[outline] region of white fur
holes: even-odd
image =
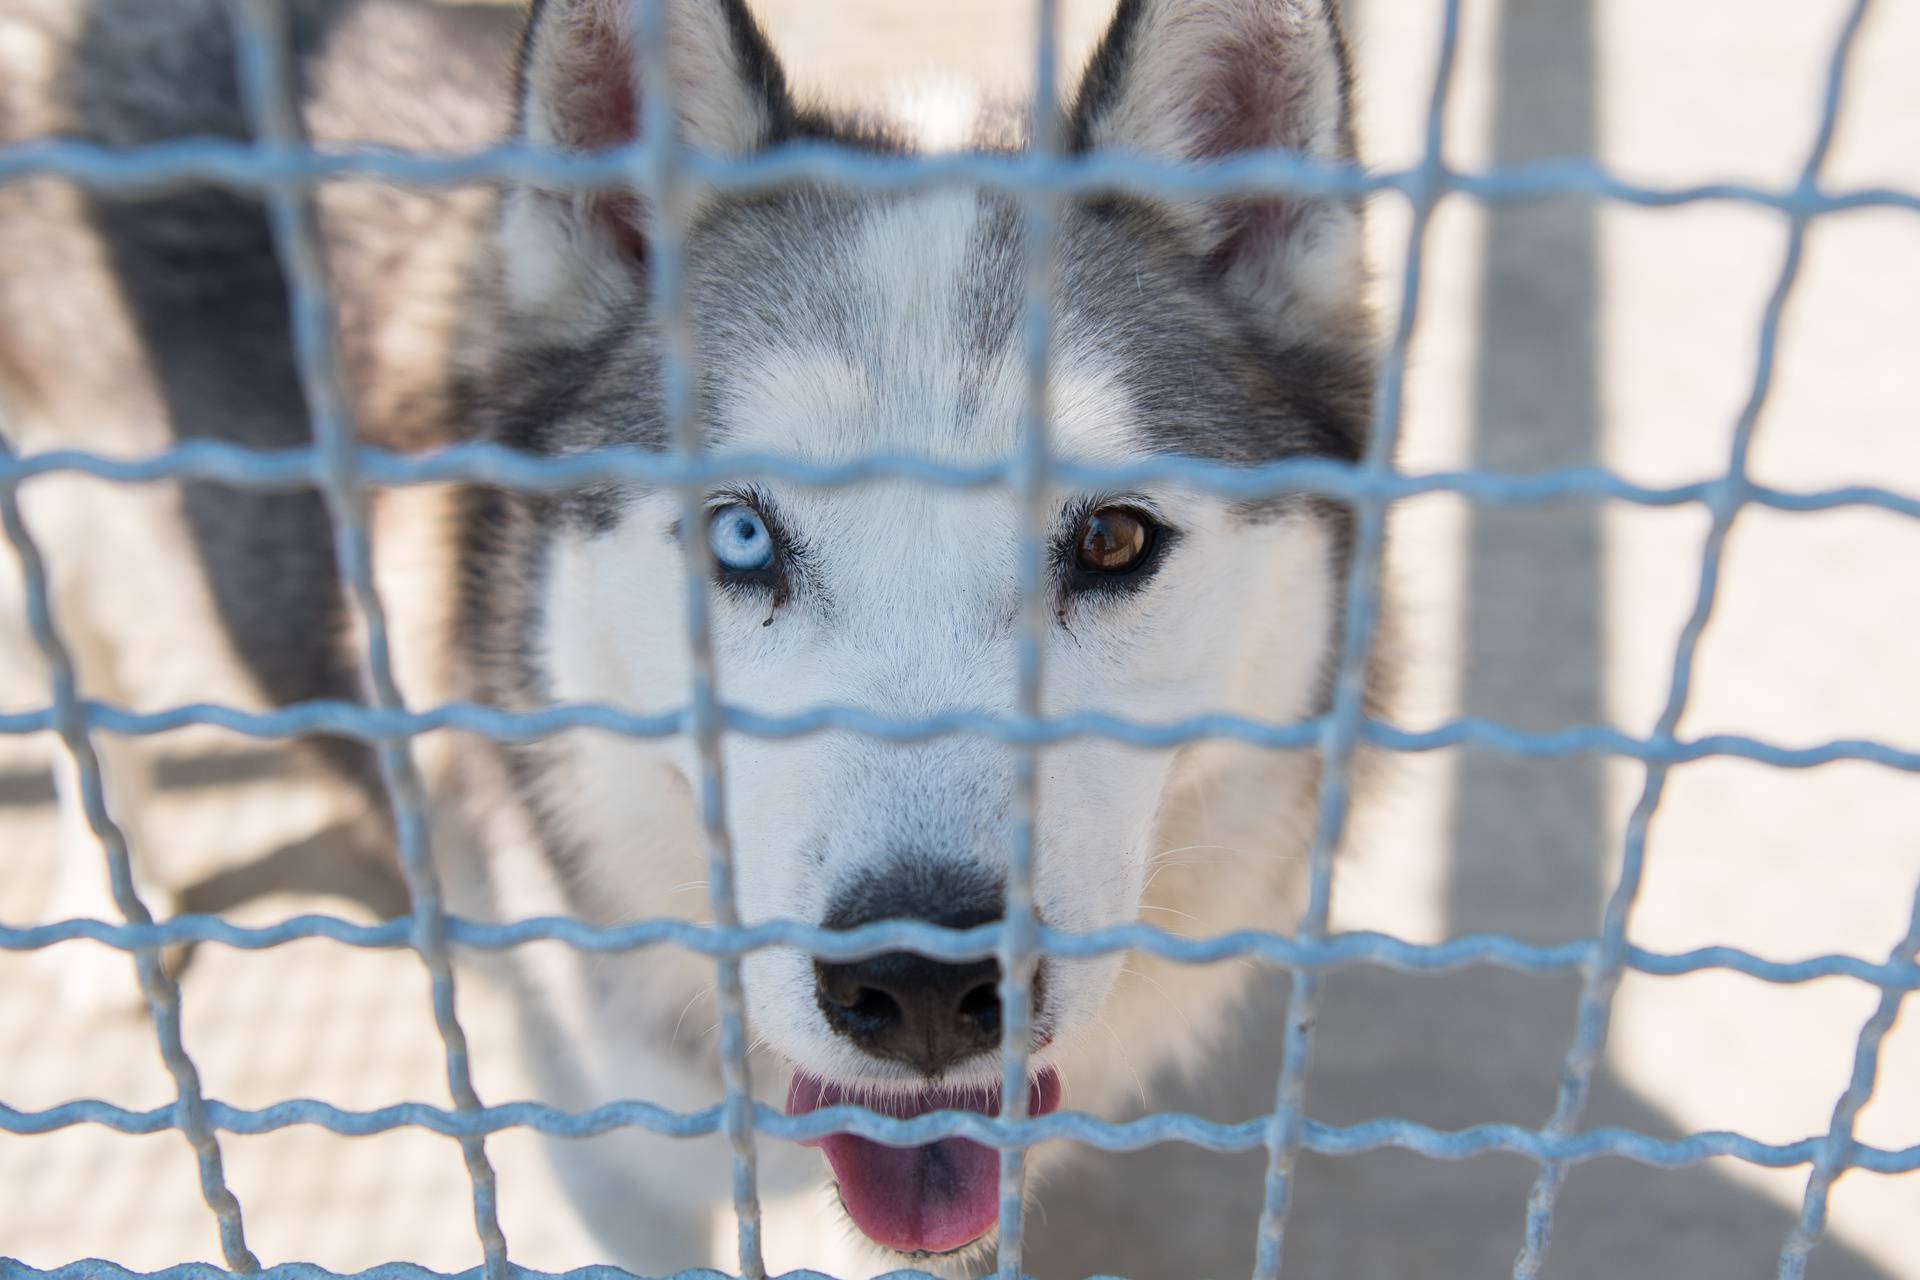
[[[831,608],[803,589],[766,624],[767,603],[713,595],[712,632],[723,699],[774,716],[834,703],[901,720],[962,708],[1007,716],[1016,710],[1019,520],[1013,495],[884,481],[837,489],[765,486],[807,549]],[[1319,522],[1302,518],[1247,525],[1220,498],[1168,486],[1139,493],[1184,534],[1156,583],[1131,601],[1069,607],[1066,628],[1050,628],[1044,653],[1046,713],[1104,712],[1157,722],[1224,707],[1281,721],[1309,714],[1334,598],[1328,540]],[[1042,752],[1037,907],[1049,924],[1080,931],[1137,919],[1204,932],[1291,924],[1289,851],[1305,824],[1295,802],[1306,761],[1228,744],[1151,751],[1083,738]],[[795,347],[731,370],[717,401],[731,447],[830,462],[895,449],[957,462],[1007,456],[1018,443],[1025,378],[1011,356],[972,415],[956,411],[963,335],[944,328],[954,309],[926,305],[953,291],[980,205],[951,193],[898,202],[871,216],[861,254],[868,335],[890,358],[854,365],[845,350]],[[987,739],[957,736],[905,748],[838,732],[782,741],[730,735],[725,744],[726,799],[744,919],[820,920],[835,889],[882,870],[896,852],[994,869],[1004,866],[1013,751]],[[545,586],[543,642],[558,699],[605,699],[649,713],[682,706],[688,686],[684,558],[669,532],[680,515],[678,496],[663,492],[638,501],[612,534],[569,536],[555,548]],[[689,779],[698,775],[690,743],[575,734],[567,741],[566,823],[582,848],[595,850],[587,888],[613,918],[706,917],[705,868]],[[1047,996],[1054,1041],[1038,1058],[1062,1067],[1073,1105],[1097,1107],[1135,1086],[1131,1070],[1199,1047],[1166,1027],[1168,993],[1200,1025],[1217,1023],[1238,972],[1118,959],[1051,965]],[[767,1048],[756,1078],[782,1081],[791,1069],[883,1089],[908,1077],[829,1032],[817,1009],[811,958],[793,951],[757,951],[744,965],[751,1022]],[[1146,457],[1143,430],[1106,347],[1091,335],[1057,352],[1055,450],[1063,458],[1112,464]],[[656,1047],[626,1040],[593,1063],[596,1095],[655,1097],[665,1080]],[[652,974],[649,1005],[691,1000],[709,977],[700,965],[681,987]],[[985,1085],[998,1069],[984,1060],[954,1078]],[[1110,1037],[1118,1026],[1135,1062],[1115,1062]],[[581,1032],[606,1043],[605,1017]]]
[[[959,709],[1006,716],[1016,710],[1021,520],[1013,494],[882,481],[823,490],[769,481],[765,487],[808,552],[813,579],[783,604],[714,593],[711,633],[725,701],[775,716],[831,703],[903,720]],[[1016,343],[979,377],[971,333],[949,303],[968,281],[983,205],[972,193],[945,191],[875,204],[847,254],[852,321],[844,342],[804,332],[726,363],[706,407],[731,447],[833,463],[893,450],[960,464],[1006,457],[1019,448],[1026,382]],[[1037,908],[1048,924],[1078,931],[1137,919],[1195,935],[1293,925],[1314,761],[1218,740],[1151,751],[1087,737],[1040,752]],[[1152,585],[1125,600],[1070,601],[1043,641],[1045,712],[1098,711],[1155,723],[1220,709],[1280,722],[1312,713],[1336,607],[1335,550],[1326,524],[1307,514],[1246,521],[1219,497],[1156,484],[1128,498],[1153,506],[1183,536]],[[562,850],[551,849],[496,755],[441,733],[418,745],[437,804],[434,839],[453,908],[470,917],[708,918],[707,869],[691,744],[575,731],[544,745],[539,773]],[[996,871],[1005,864],[1015,753],[990,739],[958,735],[907,747],[836,732],[781,741],[730,734],[722,753],[742,915],[819,922],[832,894],[901,855]],[[689,1111],[714,1102],[712,962],[678,948],[599,956],[545,944],[503,956],[545,1098],[574,1109],[626,1097]],[[536,568],[534,659],[554,700],[612,702],[644,714],[681,707],[690,684],[679,497],[662,492],[629,503],[610,533],[562,532]],[[1191,104],[1210,49],[1284,31],[1287,73],[1303,76],[1299,116],[1262,122],[1267,142],[1331,158],[1341,145],[1328,32],[1306,5],[1273,0],[1159,0],[1135,37],[1139,57],[1095,142],[1193,160]],[[1045,1062],[1061,1070],[1069,1105],[1097,1111],[1132,1093],[1138,1073],[1196,1059],[1232,1007],[1244,970],[1131,957],[1049,965]],[[683,1143],[629,1131],[552,1147],[576,1202],[623,1266],[658,1274],[701,1262],[727,1161],[720,1142]],[[523,189],[508,196],[498,250],[509,310],[556,344],[593,330],[635,287],[616,235],[574,196]],[[453,662],[452,512],[443,491],[383,495],[375,512],[376,566],[395,632],[396,667],[409,703],[424,705],[469,692]],[[905,1070],[868,1057],[823,1024],[808,956],[763,950],[744,963],[756,1096],[777,1105],[795,1068],[878,1090],[903,1086]],[[627,67],[625,0],[554,0],[532,55],[528,139],[565,148],[622,141],[580,133],[581,112]],[[1115,464],[1148,457],[1150,436],[1112,335],[1064,317],[1053,362],[1053,451],[1062,458]],[[1358,296],[1358,221],[1331,205],[1300,221],[1286,242],[1229,267],[1229,280],[1286,328]],[[732,152],[752,148],[767,128],[713,4],[671,0],[679,126],[697,147]],[[186,538],[137,545],[100,525],[57,540],[110,547],[121,570],[100,576],[107,617],[171,626],[185,611],[142,600],[128,574],[171,586],[191,552]],[[822,1185],[817,1153],[763,1140],[760,1170],[769,1189]],[[87,444],[83,422],[163,422],[157,403],[103,413],[79,398],[57,438]],[[775,1269],[803,1263],[846,1276],[901,1260],[782,1254],[774,1239]],[[259,690],[195,680],[192,697],[258,704]],[[211,653],[239,668],[215,638],[166,637],[177,653]],[[113,365],[137,365],[136,340],[114,339]],[[955,1076],[986,1084],[997,1072],[983,1059]],[[65,377],[69,397],[112,379]],[[1204,237],[1218,210],[1185,210]],[[90,857],[69,809],[66,843]],[[141,684],[149,702],[178,690]],[[1082,496],[1058,490],[1051,511]]]

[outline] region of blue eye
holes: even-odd
[[[731,503],[713,510],[709,523],[709,543],[716,562],[723,571],[749,573],[765,569],[772,564],[774,557],[773,540],[762,517],[750,507],[741,503]]]

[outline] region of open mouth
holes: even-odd
[[[905,1253],[939,1254],[962,1248],[986,1235],[998,1222],[998,1150],[961,1137],[910,1148],[893,1147],[844,1132],[804,1143],[821,1148],[838,1184],[840,1198],[855,1225],[875,1243]],[[790,1086],[786,1111],[796,1116],[837,1104],[860,1104],[889,1117],[908,1119],[937,1110],[966,1110],[997,1117],[1000,1110],[999,1086],[967,1089],[932,1086],[911,1092],[874,1096],[865,1088],[845,1087],[796,1074]],[[1061,1094],[1058,1074],[1043,1068],[1029,1085],[1028,1114],[1039,1117],[1058,1108]]]

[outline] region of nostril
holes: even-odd
[[[848,963],[816,961],[816,1000],[828,1030],[850,1040],[866,1053],[910,1065],[932,1078],[958,1061],[991,1050],[1003,1033],[1004,1019],[998,991],[999,969],[994,959],[955,964],[905,952],[894,952]],[[1037,1013],[1043,1002],[1043,970],[1036,970],[1033,983],[1033,1006]]]
[[[841,1005],[843,1017],[849,1029],[857,1032],[879,1032],[899,1021],[901,1017],[900,1006],[894,997],[883,991],[869,987],[861,987],[850,1002]]]
[[[962,1021],[980,1034],[991,1037],[999,1035],[1001,1019],[1001,1007],[995,982],[983,982],[966,992],[957,1008],[957,1014]]]
[[[817,965],[817,989],[819,1005],[831,1026],[841,1033],[864,1039],[884,1034],[902,1022],[904,1014],[898,993],[876,979],[870,964]]]

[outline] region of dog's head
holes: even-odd
[[[883,480],[823,489],[772,476],[716,485],[690,521],[676,492],[609,487],[540,505],[531,629],[511,646],[537,696],[665,712],[688,702],[686,545],[704,543],[714,563],[710,618],[718,687],[727,704],[774,717],[832,704],[898,722],[958,711],[1007,718],[1019,708],[1023,510],[1015,492]],[[695,393],[708,446],[836,464],[883,452],[973,464],[1017,456],[1026,406],[1024,219],[1015,200],[970,188],[884,194],[811,185],[758,195],[702,195],[681,212],[687,308],[699,361]],[[1059,215],[1049,403],[1054,455],[1102,465],[1178,456],[1247,465],[1300,456],[1354,459],[1362,447],[1373,367],[1355,206],[1284,194],[1158,199],[1114,195],[1069,201]],[[1287,722],[1323,704],[1346,544],[1345,514],[1313,500],[1240,502],[1157,481],[1119,490],[1056,489],[1043,504],[1044,710],[1162,721],[1218,709]],[[898,917],[965,926],[999,918],[1019,806],[1015,749],[978,732],[893,743],[838,729],[790,737],[727,735],[724,798],[742,915],[847,927]],[[1129,151],[1176,163],[1279,147],[1335,163],[1352,160],[1345,52],[1329,0],[1125,0],[1076,93],[1064,130],[1071,151]],[[551,453],[618,441],[669,448],[659,387],[664,322],[648,301],[661,212],[632,191],[574,193],[527,186],[506,199],[502,288],[516,331],[505,439]],[[744,965],[754,1030],[796,1067],[795,1107],[857,1097],[909,1115],[943,1102],[990,1107],[1000,1016],[993,963],[941,964],[903,954],[833,965],[794,951],[758,951]],[[1138,748],[1087,735],[1047,745],[1038,755],[1037,912],[1048,925],[1078,931],[1140,918],[1181,787],[1232,753]],[[667,857],[663,803],[691,813],[701,768],[691,743],[592,737],[562,744],[564,782],[546,797],[612,915],[660,915]],[[739,0],[677,0],[669,7],[677,128],[699,150],[742,156],[787,141],[832,137],[883,154],[903,144],[833,123],[793,102],[778,62]],[[626,0],[549,0],[537,7],[523,50],[521,128],[531,142],[584,151],[631,142],[637,97]],[[950,1252],[984,1237],[994,1217],[993,1159],[965,1142],[899,1153],[848,1137],[826,1144],[850,1213],[867,1236],[906,1254]],[[1059,1096],[1050,1065],[1099,1027],[1120,963],[1043,961],[1035,984],[1036,1106]],[[1290,832],[1246,853],[1265,869],[1222,874],[1228,896],[1279,878]]]

